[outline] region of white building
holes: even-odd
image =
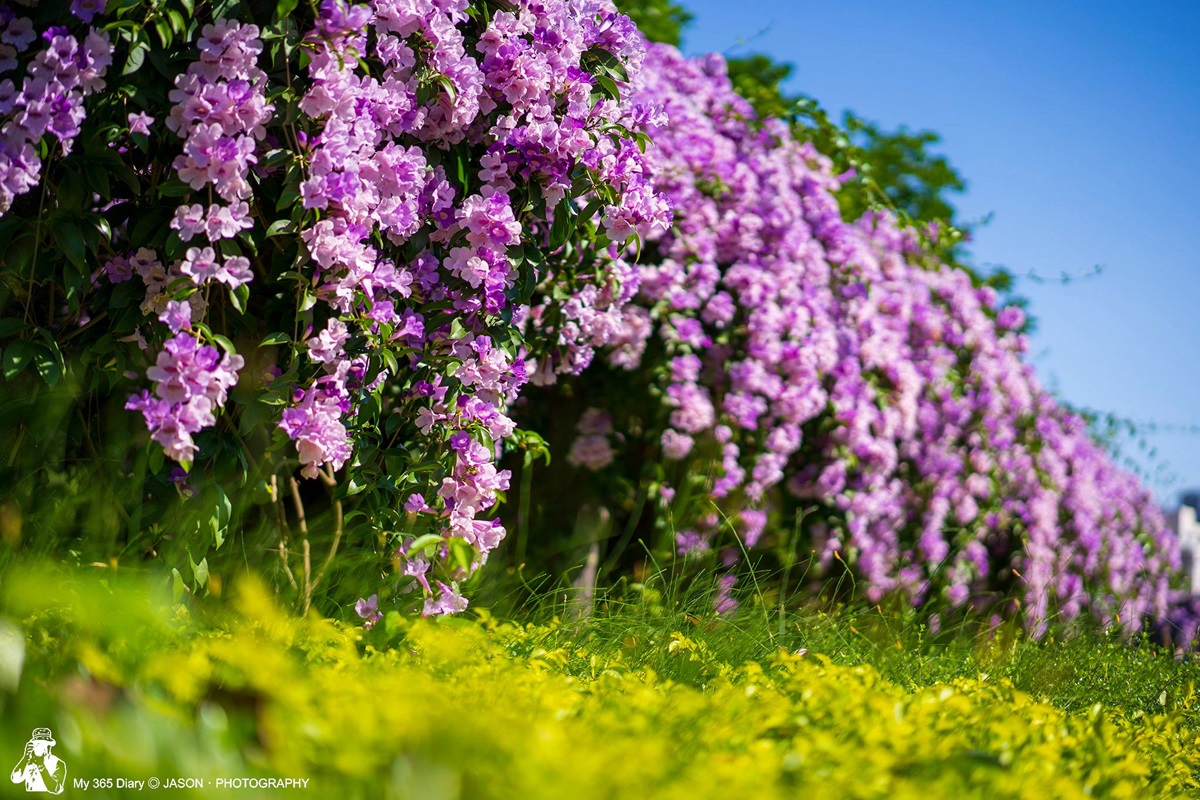
[[[1167,515],[1169,523],[1179,538],[1185,571],[1190,575],[1190,588],[1192,593],[1200,593],[1200,524],[1197,509],[1200,504],[1200,497],[1189,494],[1183,500],[1176,513]]]

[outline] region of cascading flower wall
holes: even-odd
[[[98,86],[109,56],[107,35],[116,35],[124,84],[89,108],[92,152],[123,162],[126,186],[101,188],[82,162],[62,162],[62,172],[79,168],[90,190],[69,213],[90,239],[87,280],[65,288],[66,307],[14,331],[29,341],[40,331],[100,332],[89,318],[103,312],[114,333],[89,342],[93,356],[108,357],[115,390],[142,371],[150,385],[131,392],[124,408],[141,413],[155,447],[178,467],[152,467],[192,493],[233,463],[243,485],[256,478],[276,511],[282,567],[295,582],[286,548],[304,548],[302,589],[311,596],[314,574],[302,494],[292,473],[327,484],[340,538],[345,525],[354,547],[373,546],[395,561],[402,588],[427,615],[465,608],[459,586],[506,536],[493,511],[510,478],[495,462],[513,437],[532,444],[505,413],[528,377],[524,366],[529,353],[589,346],[590,331],[546,321],[572,317],[563,307],[587,301],[630,267],[620,258],[629,239],[667,228],[670,212],[650,186],[638,127],[618,99],[645,52],[635,27],[608,4],[591,0],[503,3],[381,0],[366,5],[327,0],[258,25],[250,6],[121,3],[108,16],[89,6],[43,13],[58,25],[45,27],[6,5],[3,20],[8,51],[28,57],[30,78],[7,105],[5,203],[34,188],[42,165],[64,157],[84,115],[80,100]],[[541,325],[530,325],[533,288],[547,279],[559,283],[561,297],[539,308]],[[47,266],[36,241],[28,258],[11,259],[9,267],[36,275]],[[219,548],[227,521],[218,508],[213,527]],[[30,44],[43,29],[49,46],[29,57]],[[8,241],[20,245],[28,235],[11,226]]]
[[[644,434],[666,461],[687,461],[688,502],[676,499],[676,487],[660,483],[681,553],[707,549],[733,527],[748,548],[759,544],[769,512],[787,529],[795,512],[809,515],[806,532],[823,568],[840,559],[860,574],[871,602],[896,592],[919,604],[937,593],[950,608],[1016,595],[1035,630],[1056,615],[1070,618],[1086,610],[1105,623],[1125,622],[1136,628],[1146,615],[1161,616],[1167,607],[1169,579],[1179,566],[1177,547],[1150,495],[1088,437],[1083,420],[1055,405],[1024,361],[1023,313],[1015,307],[998,308],[994,290],[974,287],[967,274],[931,261],[914,232],[898,229],[886,212],[844,221],[834,198],[841,182],[823,156],[793,138],[781,121],[756,119],[748,104],[733,92],[719,56],[687,61],[669,46],[652,46],[634,94],[635,102],[662,109],[668,121],[655,131],[650,168],[676,216],[671,231],[649,237],[653,257],[638,266],[637,320],[609,357],[614,366],[655,377],[645,390],[660,397],[666,413]],[[614,460],[594,425],[581,423],[572,462],[596,471]],[[648,402],[618,395],[611,416],[617,420]],[[646,349],[646,340],[656,341],[657,362],[628,355]]]
[[[1035,628],[1055,614],[1137,624],[1165,611],[1169,578],[1179,565],[1174,543],[1145,491],[1088,438],[1081,420],[1056,406],[1024,363],[1021,313],[934,260],[913,231],[900,229],[884,211],[845,221],[835,201],[841,178],[779,121],[758,119],[731,89],[720,58],[685,60],[674,49],[647,44],[607,0],[285,0],[264,11],[256,3],[186,1],[0,5],[0,245],[5,253],[0,300],[5,382],[42,387],[78,401],[63,444],[26,436],[40,387],[24,407],[9,467],[17,480],[0,501],[31,509],[40,493],[81,478],[81,463],[100,458],[123,505],[121,550],[190,566],[190,581],[175,572],[182,591],[212,591],[208,558],[240,527],[281,584],[291,583],[308,608],[318,585],[347,558],[366,559],[375,596],[358,598],[356,608],[371,625],[384,606],[450,614],[466,607],[463,589],[507,535],[495,512],[513,482],[500,459],[523,452],[527,468],[556,422],[521,408],[528,385],[565,396],[593,388],[598,375],[628,376],[588,398],[592,408],[558,427],[573,430],[568,465],[603,476],[627,467],[621,455],[635,440],[687,479],[653,486],[662,524],[684,556],[728,545],[733,531],[747,548],[768,545],[799,516],[803,537],[830,567],[837,560],[856,571],[870,599],[897,594],[917,603],[941,595],[953,607],[1018,596]],[[134,412],[150,447],[130,447],[122,427]],[[85,530],[96,515],[82,504],[60,526]],[[733,571],[720,578],[719,608],[733,608]],[[65,477],[44,468],[39,453],[58,453]]]

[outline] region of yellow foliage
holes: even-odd
[[[649,668],[631,669],[621,655],[549,635],[558,626],[517,625],[492,618],[406,621],[394,615],[384,622],[394,645],[383,650],[363,645],[362,630],[318,618],[294,619],[279,610],[260,586],[242,586],[235,616],[210,632],[182,632],[151,652],[114,659],[84,635],[73,651],[94,678],[126,688],[117,708],[80,709],[64,692],[55,701],[82,722],[78,753],[97,760],[120,755],[112,738],[133,714],[154,715],[164,741],[176,738],[209,755],[205,769],[254,769],[255,774],[310,777],[318,796],[421,798],[711,798],[985,798],[1184,797],[1197,793],[1200,743],[1180,711],[1130,719],[1102,708],[1072,715],[987,676],[913,688],[898,687],[867,666],[840,666],[819,655],[778,652],[762,663],[723,664],[704,642],[675,631],[664,638],[665,658],[686,660],[696,683],[668,680]]]

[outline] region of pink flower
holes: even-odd
[[[309,356],[313,361],[324,364],[330,364],[344,355],[343,347],[349,336],[349,330],[345,323],[334,317],[328,323],[325,329],[319,334],[307,340],[309,351]]]
[[[190,326],[192,319],[192,309],[189,303],[171,300],[167,302],[165,309],[159,315],[159,319],[175,334]]]
[[[181,239],[186,242],[198,234],[205,232],[206,226],[203,206],[199,204],[183,205],[177,208],[175,215],[169,224],[171,228],[178,231]]]
[[[567,456],[568,463],[577,467],[582,467],[594,472],[612,463],[614,455],[611,445],[606,436],[595,434],[577,437],[572,444]]]
[[[227,206],[223,206],[215,204],[209,207],[204,222],[204,230],[210,242],[215,242],[222,239],[234,238],[240,231],[249,229],[253,227],[253,222],[249,215],[249,204],[244,201],[236,201]]]
[[[201,248],[193,247],[186,251],[184,260],[180,266],[180,272],[184,275],[190,277],[196,285],[202,285],[217,277],[221,267],[217,261],[216,253],[212,247]]]
[[[436,598],[426,598],[422,612],[423,616],[443,615],[457,613],[466,609],[468,605],[467,599],[461,596],[457,590],[439,581],[438,586],[441,594]]]
[[[130,133],[146,135],[150,134],[150,125],[154,124],[155,118],[143,112],[128,114],[128,121]]]
[[[355,602],[355,611],[358,616],[364,620],[364,628],[368,630],[372,628],[377,622],[383,618],[383,614],[378,609],[379,598],[377,594],[373,594],[367,599],[360,598]]]
[[[661,444],[664,457],[671,460],[679,460],[687,456],[693,448],[694,442],[693,438],[686,434],[682,434],[668,427],[661,436]]]
[[[250,268],[250,263],[248,258],[241,256],[233,256],[226,259],[213,276],[220,282],[233,289],[252,281],[254,276]]]

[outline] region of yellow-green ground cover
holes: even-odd
[[[88,788],[86,796],[176,796],[490,798],[922,798],[1185,797],[1199,795],[1200,743],[1193,686],[1175,682],[1171,702],[1150,713],[1104,706],[1064,708],[1016,688],[1008,676],[979,673],[945,680],[893,682],[871,665],[836,664],[823,654],[765,645],[754,660],[731,659],[714,644],[734,638],[737,623],[679,617],[680,625],[609,627],[599,636],[595,623],[512,624],[482,614],[471,620],[407,621],[392,615],[371,632],[312,616],[301,621],[282,611],[254,584],[242,584],[230,611],[212,615],[131,599],[134,595],[78,585],[57,592],[11,579],[3,613],[26,634],[26,651],[18,682],[0,690],[0,755],[15,762],[32,727],[52,726],[71,779],[201,778],[209,783],[199,790]],[[216,789],[214,779],[255,776],[308,778],[303,789]]]

